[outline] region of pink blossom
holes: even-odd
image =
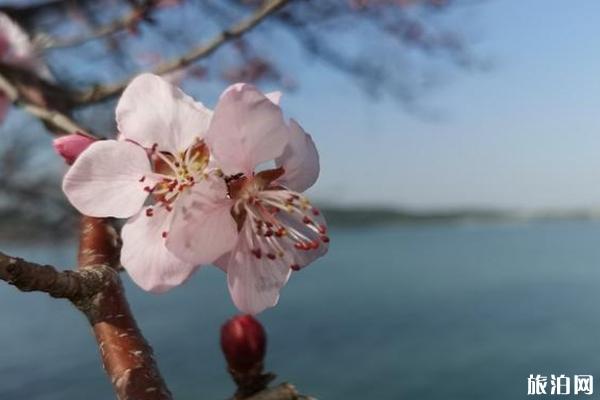
[[[96,140],[80,133],[76,133],[59,137],[53,140],[53,149],[65,160],[68,165],[72,165],[78,156]]]
[[[313,185],[319,175],[319,162],[317,150],[310,136],[293,120],[286,124],[278,104],[279,94],[264,95],[250,84],[234,84],[223,93],[217,105],[205,139],[218,165],[226,175],[229,198],[204,199],[180,208],[174,217],[177,226],[167,238],[167,247],[181,258],[192,263],[201,258],[205,250],[198,243],[186,240],[208,222],[217,229],[235,222],[235,247],[214,263],[227,272],[229,289],[235,305],[243,312],[254,314],[277,304],[280,289],[284,286],[293,270],[299,270],[327,252],[329,239],[324,218],[301,192]],[[257,172],[257,165],[274,160],[276,168]],[[222,205],[228,206],[228,212],[223,212]]]
[[[181,238],[187,245],[191,241],[202,250],[196,251],[194,262],[184,261],[166,248],[165,241],[172,236],[171,232],[180,230],[177,225],[185,222],[173,217],[185,212],[185,207],[196,207],[207,199],[226,199],[227,187],[218,170],[212,164],[209,150],[204,140],[212,112],[160,77],[150,74],[143,74],[134,79],[125,90],[117,105],[116,118],[121,140],[107,140],[94,142],[80,155],[64,178],[63,189],[72,204],[83,214],[98,217],[129,218],[122,230],[121,263],[135,282],[146,291],[163,292],[184,282],[194,271],[197,265],[211,262],[232,247],[237,234],[235,221],[222,221],[219,217],[224,213],[229,213],[229,206],[222,202],[213,201],[210,217],[189,237]]]

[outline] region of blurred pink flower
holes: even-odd
[[[167,246],[174,254],[191,263],[199,262],[206,250],[194,240],[186,239],[198,237],[195,233],[209,223],[214,227],[213,234],[227,229],[227,236],[235,240],[233,249],[214,263],[227,272],[229,289],[235,305],[243,312],[254,314],[277,304],[280,289],[286,284],[292,270],[298,270],[327,252],[329,242],[325,220],[318,210],[300,193],[313,185],[319,175],[319,162],[317,150],[310,136],[293,120],[287,125],[278,104],[280,93],[264,95],[250,84],[234,84],[223,93],[217,105],[205,140],[217,164],[227,176],[229,198],[210,198],[196,199],[175,213],[176,228],[172,230],[167,240]],[[274,160],[276,168],[256,172],[257,165]],[[224,203],[232,212],[222,212]],[[232,222],[236,229],[231,235]]]
[[[80,133],[76,133],[59,137],[53,140],[53,149],[65,160],[68,165],[72,165],[78,156],[96,140]]]
[[[27,33],[6,14],[0,12],[0,62],[16,66],[19,66],[37,73],[40,76],[46,79],[51,79],[51,74],[36,52]],[[10,101],[3,92],[0,92],[0,121],[3,120],[10,106]]]
[[[135,282],[146,291],[163,292],[184,282],[201,263],[209,263],[230,249],[236,234],[234,221],[224,226],[214,225],[210,219],[197,229],[191,239],[202,249],[193,263],[183,261],[166,249],[165,241],[182,221],[174,218],[182,207],[194,205],[194,198],[224,199],[228,188],[216,169],[211,165],[208,148],[203,140],[213,113],[159,76],[144,73],[134,79],[125,90],[117,105],[116,117],[121,139],[97,141],[80,155],[64,178],[63,189],[70,201],[81,213],[96,217],[129,218],[122,231],[121,263]],[[229,213],[227,205],[215,205],[214,214]]]

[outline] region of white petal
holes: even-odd
[[[211,150],[225,173],[230,174],[241,172],[250,175],[256,166],[263,162],[273,160],[281,154],[289,138],[280,108],[272,102],[253,86],[246,84],[236,84],[229,87],[222,95],[216,107],[206,140]]]
[[[274,91],[272,92],[266,93],[265,96],[266,97],[274,104],[279,106],[280,104],[281,99],[282,95],[282,92],[278,91]]]
[[[84,151],[80,155],[64,177],[63,184],[63,190],[71,203],[83,214],[95,217],[108,217],[127,218],[139,211],[148,195],[144,187],[153,185],[149,177],[151,173],[150,162],[144,149],[130,142],[120,142],[113,140],[106,140],[93,143]],[[142,183],[142,177],[146,177]]]
[[[127,138],[147,148],[157,144],[159,150],[175,153],[185,151],[196,139],[204,137],[211,119],[212,112],[161,77],[151,74],[142,74],[137,77],[128,85],[120,99],[116,111],[116,116],[119,131]]]
[[[122,230],[123,246],[121,252],[121,263],[136,284],[145,290],[158,293],[166,291],[183,283],[196,269],[195,265],[181,260],[168,251],[163,233],[168,231],[172,218],[172,212],[168,212],[164,207],[155,207],[152,217],[147,216],[144,209],[125,224]]]
[[[197,264],[206,264],[211,263],[226,252],[232,249],[238,239],[237,226],[231,214],[232,201],[227,198],[227,188],[222,179],[212,179],[208,181],[202,181],[195,185],[189,193],[183,193],[183,197],[177,200],[174,218],[167,241],[167,247],[175,254],[182,259]]]
[[[310,135],[306,133],[298,123],[292,118],[289,129],[290,139],[284,150],[282,155],[276,161],[276,166],[284,168],[284,174],[277,182],[292,190],[299,192],[303,192],[314,184],[319,176],[320,166],[318,153],[315,145]]]
[[[267,308],[275,306],[278,302],[280,289],[285,285],[289,278],[291,271],[288,265],[264,257],[258,258],[251,253],[248,243],[244,238],[248,223],[244,225],[237,247],[229,255],[225,268],[227,272],[229,290],[234,303],[239,310],[245,313],[256,314]]]

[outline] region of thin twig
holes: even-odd
[[[270,0],[264,4],[261,8],[252,15],[220,33],[212,39],[203,45],[178,58],[164,62],[156,67],[152,72],[156,74],[161,75],[180,69],[208,56],[228,42],[241,36],[255,27],[268,17],[293,0]],[[131,78],[119,83],[111,85],[98,86],[77,95],[73,99],[77,104],[82,105],[103,101],[118,95],[123,91],[131,79]]]

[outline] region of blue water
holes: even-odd
[[[343,230],[332,231],[332,245],[329,255],[309,268],[293,276],[283,293],[279,306],[259,316],[269,334],[268,368],[319,399],[511,399],[526,398],[528,374],[593,374],[600,383],[600,223],[580,221],[515,225],[425,226]],[[114,396],[99,363],[97,351],[86,321],[67,303],[39,294],[23,294],[6,285],[0,285],[0,399],[50,400],[67,399],[106,400]],[[126,281],[131,304],[147,337],[154,347],[162,371],[177,399],[220,399],[234,391],[218,348],[219,325],[235,312],[227,293],[224,275],[214,267],[201,270],[188,284],[162,296],[146,294]],[[0,249],[32,260],[70,266],[74,260],[74,245],[52,245],[24,246],[4,242]]]

